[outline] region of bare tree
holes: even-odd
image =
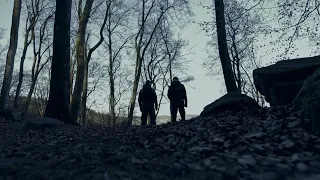
[[[6,62],[6,66],[2,85],[0,101],[0,110],[2,110],[6,107],[9,96],[9,92],[11,87],[12,76],[14,67],[14,61],[18,44],[18,36],[20,20],[21,8],[21,0],[14,0],[14,5],[13,9],[12,20],[10,38],[10,43],[7,55]]]
[[[262,106],[262,107],[266,105],[265,104],[264,96],[260,94],[258,90],[255,87],[253,82],[252,73],[251,73],[253,69],[256,69],[261,67],[261,60],[258,59],[258,57],[256,57],[255,47],[254,43],[250,46],[251,48],[251,52],[248,52],[248,59],[250,60],[243,64],[241,64],[241,69],[244,75],[243,78],[243,89],[243,93],[251,97],[256,100],[256,102]]]
[[[85,65],[84,59],[85,57],[85,50],[84,52],[85,44],[85,36],[87,24],[89,20],[90,15],[92,6],[94,0],[87,0],[83,11],[80,18],[79,27],[77,37],[76,47],[77,67],[77,71],[75,85],[72,97],[70,108],[70,112],[72,117],[77,120],[80,112],[81,104],[81,99],[83,88],[84,79]]]
[[[274,45],[278,45],[282,47],[285,47],[283,53],[279,56],[283,59],[288,59],[290,55],[299,55],[297,51],[298,49],[297,45],[298,40],[305,38],[309,38],[310,42],[317,47],[316,54],[318,54],[319,47],[319,32],[318,34],[320,11],[320,0],[307,0],[303,1],[285,0],[277,0],[276,4],[278,8],[277,10],[278,14],[277,13],[278,18],[277,18],[279,25],[268,32],[277,35],[275,42],[270,42]]]
[[[263,17],[266,24],[268,24],[269,27],[260,32],[265,33],[265,39],[269,43],[259,48],[265,48],[267,52],[265,54],[269,54],[277,52],[279,53],[275,56],[278,60],[282,60],[291,58],[296,57],[300,55],[298,50],[301,40],[305,40],[309,39],[310,45],[312,49],[315,49],[313,53],[318,55],[320,47],[318,42],[319,40],[319,31],[318,33],[319,25],[319,14],[320,0],[307,0],[303,1],[287,0],[282,0],[270,1],[260,0],[256,2],[256,5],[249,9],[258,8],[263,11],[259,12]],[[267,22],[265,19],[269,19]]]
[[[70,31],[71,45],[70,44],[71,49],[70,70],[70,102],[72,101],[72,97],[74,85],[74,77],[76,77],[77,65],[77,54],[76,56],[77,45],[76,47],[77,41],[78,33],[81,17],[83,13],[85,6],[86,3],[82,3],[85,1],[81,0],[72,0],[73,6],[75,8],[72,8],[71,13],[71,27]],[[85,38],[87,42],[91,39],[88,37],[91,33],[90,30],[90,21],[95,21],[95,19],[100,19],[100,17],[96,15],[95,14],[96,9],[102,4],[103,4],[104,0],[95,0],[92,5],[90,13],[90,20],[87,25],[86,27]],[[95,26],[91,26],[95,28],[97,27]]]
[[[23,81],[24,71],[24,63],[26,56],[28,48],[31,43],[31,37],[29,40],[29,34],[32,28],[31,23],[29,25],[29,15],[28,13],[28,17],[26,21],[25,30],[24,45],[22,55],[20,59],[20,66],[19,77],[19,81],[16,89],[16,93],[14,101],[14,107],[18,107],[18,103],[20,94]]]
[[[24,73],[24,63],[25,61],[28,48],[32,41],[32,36],[31,38],[30,33],[38,21],[40,16],[45,13],[52,8],[53,4],[52,5],[52,1],[44,0],[46,1],[34,0],[25,0],[27,17],[25,22],[25,26],[24,43],[22,53],[20,60],[19,80],[17,85],[15,97],[14,102],[14,107],[18,107],[19,98],[23,81]]]
[[[35,28],[32,28],[31,32],[33,48],[33,61],[31,73],[31,83],[29,91],[24,105],[23,114],[26,115],[29,107],[34,90],[35,89],[37,80],[40,73],[45,66],[50,60],[52,56],[50,51],[52,46],[52,35],[49,30],[50,26],[50,20],[52,20],[54,13],[52,12],[48,12],[47,17],[42,20],[44,21],[39,21],[39,33],[37,37],[36,33]],[[44,62],[42,60],[44,56],[47,56]]]
[[[261,95],[256,93],[250,93],[252,92],[256,92],[253,82],[251,71],[256,68],[259,68],[261,64],[256,56],[256,50],[258,47],[257,39],[261,36],[262,32],[265,28],[262,23],[261,10],[260,8],[252,8],[257,6],[257,4],[250,1],[236,0],[230,0],[225,3],[226,29],[226,36],[229,53],[231,60],[233,74],[238,88],[238,92],[247,94],[255,99],[259,100]],[[209,33],[212,38],[208,43],[209,50],[209,57],[204,64],[206,68],[210,71],[211,75],[221,75],[221,68],[215,69],[214,67],[219,67],[218,57],[216,56],[218,48],[218,44],[215,40],[217,35],[215,32],[216,25],[214,20],[211,22],[205,22],[200,25]],[[213,8],[207,7],[206,8],[211,10]]]
[[[130,12],[132,8],[125,3],[129,3],[125,1],[119,2],[121,1],[109,1],[107,4],[107,15],[106,34],[106,38],[105,42],[106,44],[106,48],[108,51],[108,64],[109,86],[110,90],[109,97],[109,110],[111,126],[116,126],[116,106],[117,102],[116,97],[115,83],[117,74],[121,67],[121,63],[123,59],[122,55],[125,49],[126,44],[131,40],[133,36],[129,33],[125,33],[129,29],[128,25],[129,23],[128,19]]]
[[[85,77],[84,90],[82,96],[81,122],[83,126],[85,124],[87,123],[87,109],[91,107],[95,104],[95,100],[92,100],[90,105],[88,102],[88,98],[90,100],[89,98],[94,96],[94,95],[98,96],[100,100],[106,93],[104,88],[106,83],[106,78],[107,72],[106,74],[107,69],[105,65],[104,66],[105,59],[99,58],[92,58],[93,62],[92,60],[88,65]]]
[[[53,47],[53,53],[51,69],[50,91],[48,103],[46,108],[45,115],[47,117],[58,119],[66,123],[77,124],[75,120],[71,116],[69,111],[70,97],[70,30],[71,8],[72,0],[56,0],[56,8],[54,28]]]
[[[109,2],[110,1],[106,1],[107,8],[104,16],[103,22],[100,28],[99,35],[99,39],[95,45],[91,48],[90,47],[86,47],[86,52],[85,54],[86,56],[84,60],[85,60],[85,64],[84,79],[82,96],[81,113],[81,122],[83,126],[86,122],[87,105],[88,91],[88,87],[89,69],[89,64],[92,58],[92,54],[96,51],[103,42],[104,40],[104,34],[103,36],[104,31],[107,21],[109,10],[110,7],[108,6]],[[88,40],[89,38],[90,34],[89,36],[88,34]]]
[[[229,93],[238,91],[237,88],[235,80],[233,75],[231,63],[231,60],[229,56],[227,43],[226,34],[225,21],[224,4],[223,0],[215,0],[215,10],[216,14],[217,32],[218,39],[219,53],[220,58],[223,71],[224,79],[228,94]]]
[[[119,70],[114,74],[115,90],[115,103],[114,103],[116,111],[116,117],[117,123],[125,123],[121,120],[127,119],[126,118],[128,114],[127,108],[128,110],[128,103],[127,103],[130,99],[130,80],[132,72],[128,67],[124,66],[121,67],[117,69]]]

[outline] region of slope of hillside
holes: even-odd
[[[185,122],[169,123],[156,126],[107,128],[101,127],[76,127],[67,125],[62,128],[37,131],[27,130],[21,130],[22,124],[1,119],[0,154],[0,179],[95,179],[116,180],[125,179],[186,180],[190,179],[205,180],[209,179],[224,180],[311,180],[312,176],[319,179],[320,165],[320,137],[309,133],[302,128],[302,123],[297,114],[287,107],[280,107],[235,113],[226,113],[204,118],[199,117],[193,118]]]

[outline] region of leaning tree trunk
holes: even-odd
[[[53,55],[52,60],[51,71],[50,90],[48,102],[45,113],[45,117],[48,117],[58,119],[66,123],[73,124],[77,124],[75,120],[70,116],[69,108],[70,102],[70,26],[71,14],[72,0],[56,0],[56,8],[54,28],[53,49]]]
[[[84,55],[85,35],[86,29],[90,14],[92,5],[94,0],[87,0],[85,6],[84,10],[80,18],[80,22],[78,32],[76,46],[76,52],[77,68],[76,79],[70,107],[70,113],[73,118],[77,120],[78,119],[81,105],[81,97],[83,89],[84,77],[85,66],[84,63]]]
[[[237,92],[237,88],[236,84],[232,70],[231,61],[228,53],[228,49],[226,37],[225,21],[224,8],[224,4],[223,0],[215,0],[215,6],[217,30],[218,40],[219,54],[223,71],[226,87],[228,93],[233,92]]]
[[[14,103],[14,107],[18,107],[19,96],[20,96],[22,84],[23,83],[24,71],[24,64],[26,56],[27,51],[29,46],[31,43],[32,37],[29,41],[28,39],[29,37],[29,33],[31,29],[27,29],[26,32],[24,41],[24,45],[22,55],[20,61],[20,65],[19,76],[18,83],[15,96]]]
[[[238,91],[240,93],[242,93],[242,89],[243,87],[242,82],[243,84],[242,79],[240,66],[241,66],[240,62],[241,63],[239,55],[238,48],[236,42],[235,35],[232,35],[231,40],[232,38],[232,47],[234,51],[234,65],[235,65],[234,69],[233,73],[234,71],[234,77],[238,77],[236,79]],[[235,34],[235,31],[231,25],[231,27],[232,29]]]
[[[89,66],[88,59],[86,55],[87,54],[86,51],[87,48],[85,46],[85,56],[84,63],[85,67],[84,76],[83,91],[82,96],[81,113],[81,125],[85,125],[86,121],[87,108],[86,107],[87,102],[88,86],[88,76]]]
[[[82,124],[85,124],[86,122],[87,109],[86,107],[88,95],[88,77],[89,65],[93,52],[103,43],[104,39],[103,34],[104,30],[107,20],[110,6],[107,6],[106,14],[105,15],[104,20],[100,29],[100,38],[98,42],[91,48],[89,50],[87,55],[87,48],[85,48],[85,55],[86,53],[85,60],[85,64],[84,81],[82,97],[82,101],[81,116]],[[105,2],[108,4],[108,1]]]
[[[138,88],[139,83],[140,79],[141,71],[142,60],[140,54],[140,50],[137,49],[136,52],[137,53],[136,64],[135,78],[134,80],[132,93],[131,97],[130,106],[128,117],[128,122],[127,122],[129,126],[131,126],[133,121],[133,116],[134,112],[135,104]]]
[[[2,87],[1,91],[0,104],[0,110],[4,109],[8,103],[9,96],[9,92],[11,87],[12,78],[14,66],[14,61],[18,44],[18,36],[20,20],[21,8],[21,0],[14,0],[14,5],[13,9],[12,20],[10,36],[10,43],[6,59],[6,64]]]

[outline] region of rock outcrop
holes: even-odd
[[[25,129],[31,129],[36,130],[46,128],[53,128],[60,127],[64,125],[64,123],[58,120],[51,118],[41,117],[37,117],[39,118],[29,118],[25,121],[24,126]]]
[[[320,66],[320,56],[316,56],[314,57],[301,58],[297,59],[280,61],[272,65],[254,70],[253,73],[253,77],[255,86],[260,93],[264,96],[266,101],[272,106],[278,106],[291,104],[301,88],[304,81],[306,79],[314,73]]]
[[[297,110],[303,110],[303,116],[311,120],[311,127],[313,130],[320,131],[320,79],[320,67],[318,70],[313,73],[313,75],[306,79],[303,84],[302,87],[293,102],[293,108]]]
[[[258,103],[255,100],[248,96],[243,94],[235,93],[228,93],[205,107],[203,111],[201,112],[200,116],[208,116],[226,111],[230,111],[235,112],[239,111],[243,109],[247,109],[258,108],[260,107]]]

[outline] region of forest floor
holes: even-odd
[[[185,122],[170,123],[157,126],[108,128],[100,127],[77,127],[66,125],[61,128],[36,131],[22,129],[23,124],[2,119],[0,123],[0,179],[83,179],[128,180],[135,179],[180,180],[185,179],[206,180],[221,180],[282,180],[319,179],[320,167],[320,137],[310,134],[301,128],[301,122],[296,113],[292,112],[290,108],[284,107],[279,107],[235,113],[226,113],[204,118],[197,117]]]

